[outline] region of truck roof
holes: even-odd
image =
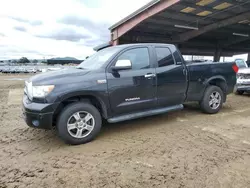
[[[150,45],[155,46],[165,46],[174,47],[176,46],[172,44],[158,43],[137,43],[133,44],[125,44],[114,46],[111,47],[124,48],[131,47],[136,46],[134,47],[139,46],[152,46]]]
[[[121,49],[133,46],[145,46],[156,45],[160,46],[159,45],[165,46],[174,47],[176,46],[172,44],[160,43],[138,43],[128,44],[124,44],[113,46],[109,43],[105,43],[103,44],[98,46],[92,49],[96,50],[94,51],[99,51],[105,48],[112,47],[121,48]]]

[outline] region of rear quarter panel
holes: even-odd
[[[199,63],[187,64],[187,68],[189,73],[189,86],[187,94],[187,100],[190,101],[200,101],[202,98],[205,90],[210,80],[215,79],[223,79],[226,81],[227,87],[227,94],[233,92],[234,87],[236,83],[236,74],[232,68],[233,64],[234,63],[220,63],[212,62],[214,63],[208,62],[210,63]]]

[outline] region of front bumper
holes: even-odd
[[[237,91],[248,91],[249,93],[250,89],[250,85],[237,85],[236,88]]]
[[[236,87],[237,91],[250,91],[250,79],[238,79],[237,82]]]
[[[23,113],[23,117],[27,125],[31,127],[43,129],[52,129],[53,121],[53,115],[57,105],[56,103],[51,104],[41,103],[35,103],[30,101],[26,95],[24,95],[23,100],[23,107],[22,109]]]

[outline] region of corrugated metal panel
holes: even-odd
[[[217,0],[201,0],[200,2],[196,3],[196,5],[203,6],[210,4],[216,1]]]
[[[250,21],[248,20],[243,20],[237,23],[244,24],[250,23]]]
[[[222,10],[227,8],[233,5],[233,4],[225,2],[223,3],[222,3],[214,7],[213,8],[217,10]]]
[[[179,12],[189,13],[194,11],[196,9],[191,7],[187,7],[183,9]]]
[[[204,11],[199,13],[196,15],[201,16],[206,16],[210,14],[212,14],[212,12],[210,11]]]

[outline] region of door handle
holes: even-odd
[[[143,77],[148,78],[155,77],[157,75],[150,73],[148,74],[147,74]]]

